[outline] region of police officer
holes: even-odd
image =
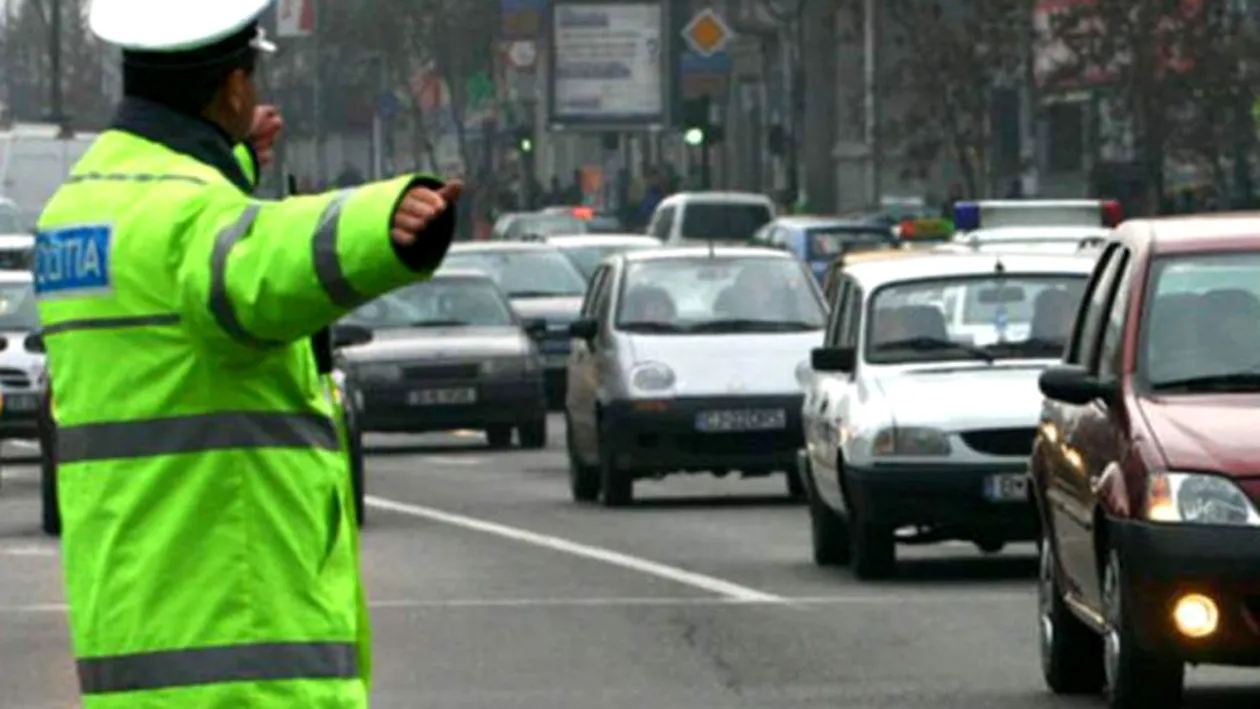
[[[441,262],[452,238],[459,185],[412,175],[329,194],[263,202],[250,196],[261,167],[250,141],[256,112],[253,76],[258,54],[272,49],[256,26],[271,0],[94,0],[88,22],[100,39],[123,48],[124,99],[111,129],[101,135],[46,207],[38,226],[36,288],[56,400],[64,563],[70,622],[84,709],[366,708],[368,691],[367,623],[345,453],[338,436],[332,403],[322,394],[309,337],[359,304],[428,276]],[[271,115],[255,138],[265,155],[278,124]]]

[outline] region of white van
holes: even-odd
[[[776,218],[774,202],[767,196],[754,193],[728,192],[682,192],[668,197],[657,206],[648,225],[647,232],[669,246],[689,245],[712,242],[725,245],[750,245],[761,228]]]

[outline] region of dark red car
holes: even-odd
[[[1044,372],[1039,385],[1047,399],[1029,468],[1042,524],[1039,619],[1043,673],[1050,688],[1061,695],[1103,692],[1114,709],[1162,709],[1180,706],[1186,663],[1260,666],[1260,216],[1226,215],[1130,222],[1121,226],[1104,248],[1085,295],[1063,363]]]

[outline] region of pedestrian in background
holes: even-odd
[[[332,403],[322,394],[309,336],[376,296],[425,278],[441,264],[452,237],[461,185],[413,175],[333,193],[262,202],[250,196],[283,122],[274,110],[257,108],[254,77],[258,55],[273,50],[256,24],[272,0],[187,3],[168,0],[95,0],[88,22],[100,39],[123,48],[124,99],[111,129],[97,139],[39,218],[35,283],[55,398],[66,593],[84,709],[361,709],[368,703],[368,618],[360,574],[347,453],[340,446]]]

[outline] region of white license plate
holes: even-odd
[[[417,406],[450,405],[471,404],[476,402],[477,396],[476,388],[451,388],[449,389],[436,389],[412,391],[408,393],[408,404]]]
[[[1028,500],[1028,475],[1023,473],[1005,474],[988,476],[985,480],[985,498],[992,502],[1023,502]]]
[[[782,409],[770,409],[768,410],[725,410],[705,411],[697,414],[695,424],[697,430],[704,432],[736,432],[778,430],[785,429],[787,425],[787,411]]]
[[[38,409],[38,398],[32,395],[22,394],[13,394],[3,396],[3,408],[12,411],[28,412]]]

